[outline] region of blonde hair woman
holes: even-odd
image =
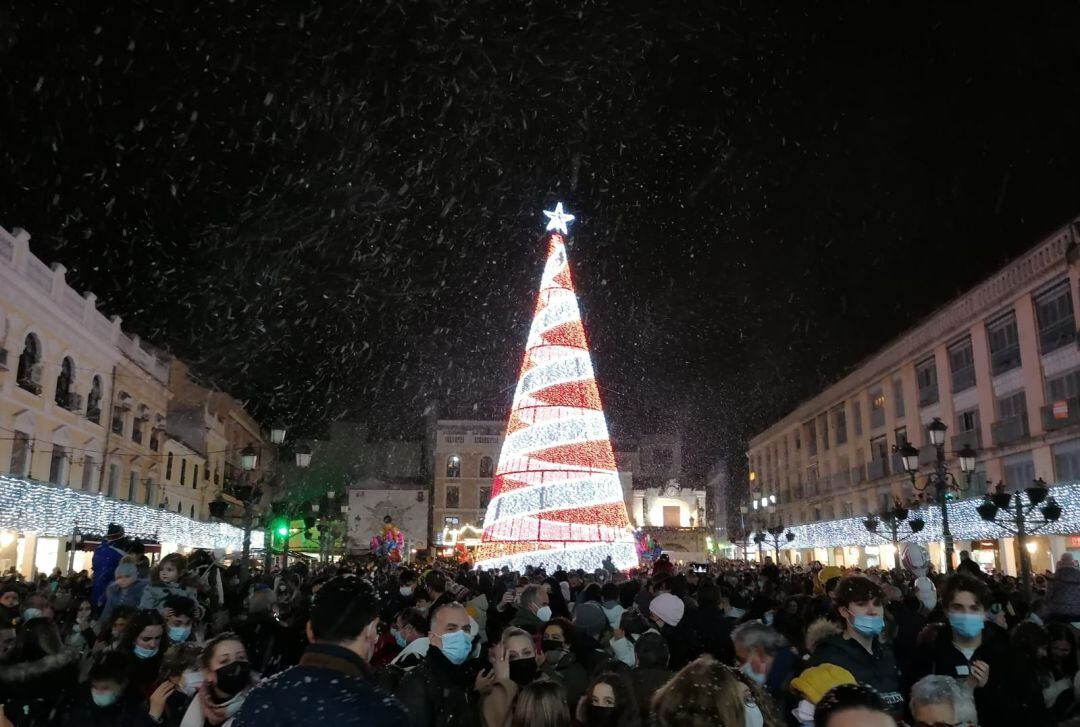
[[[500,643],[492,649],[493,670],[481,673],[476,679],[476,687],[482,696],[482,712],[486,727],[506,727],[511,724],[516,701],[521,690],[536,679],[544,659],[543,653],[537,651],[532,636],[520,628],[510,627],[504,630]]]
[[[570,714],[565,690],[562,685],[554,681],[542,680],[533,682],[520,691],[513,711],[511,727],[570,727]]]
[[[656,727],[712,727],[717,724],[726,727],[782,727],[783,722],[775,718],[768,708],[766,699],[758,687],[738,672],[706,656],[698,659],[685,667],[655,694],[652,701],[652,710]]]

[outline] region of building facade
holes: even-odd
[[[202,480],[207,470],[205,453],[171,437],[166,429],[171,400],[170,379],[176,360],[122,330],[119,317],[107,317],[97,309],[94,293],[81,293],[68,285],[62,264],[47,265],[30,253],[28,232],[0,230],[0,474],[37,481],[153,508],[165,508],[197,520],[206,518]],[[15,565],[25,575],[71,564],[82,568],[83,552],[70,562],[64,538],[38,538],[34,533],[4,532],[0,534],[0,561]]]
[[[478,529],[482,531],[485,514],[490,498],[506,425],[503,421],[463,420],[443,420],[439,419],[433,429],[434,442],[432,446],[433,455],[432,542],[441,545],[456,537],[453,533],[474,533]]]
[[[880,350],[832,386],[806,402],[750,441],[748,456],[751,479],[750,519],[770,524],[798,525],[862,516],[918,496],[895,450],[908,442],[919,450],[920,484],[933,466],[937,451],[930,443],[927,426],[937,418],[947,425],[946,456],[958,477],[956,453],[966,445],[977,451],[976,468],[962,497],[978,497],[1000,481],[1009,491],[1027,487],[1037,477],[1051,484],[1080,479],[1080,352],[1076,328],[1080,312],[1080,276],[1075,223],[1058,230],[1023,255]],[[986,565],[1016,572],[1011,539],[960,543]],[[1032,557],[1036,569],[1049,568],[1071,540],[1058,536],[1037,539]],[[797,556],[838,562],[867,561],[866,550],[837,546]],[[940,546],[931,544],[931,554],[943,565]]]

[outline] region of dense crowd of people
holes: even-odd
[[[1080,624],[1080,568],[1066,555],[1053,573],[1038,578],[1029,596],[1012,577],[986,574],[966,557],[955,575],[795,566],[727,561],[678,568],[666,558],[626,574],[608,566],[592,572],[529,568],[525,573],[477,571],[464,563],[437,561],[402,565],[367,557],[260,573],[206,551],[151,560],[115,526],[93,556],[93,573],[41,575],[27,583],[13,574],[0,585],[0,726],[237,727],[327,724],[406,725],[413,727],[705,727],[908,725],[1080,725],[1080,663],[1076,629]]]

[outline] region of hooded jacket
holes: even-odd
[[[901,691],[900,675],[892,649],[875,638],[872,643],[872,653],[867,651],[855,638],[846,638],[842,634],[828,637],[819,644],[809,660],[808,666],[817,666],[823,664],[833,664],[849,671],[857,682],[871,686],[880,693],[894,715],[899,716],[904,710],[904,697]]]
[[[468,661],[460,665],[453,665],[439,648],[429,647],[423,663],[411,670],[401,682],[396,695],[408,713],[408,724],[412,727],[480,727],[480,715],[473,688],[476,672]]]
[[[54,711],[67,700],[77,687],[79,667],[79,650],[68,646],[55,654],[48,654],[32,660],[6,665],[0,668],[0,700],[5,706],[6,714],[16,725],[27,724],[49,724]],[[19,714],[24,719],[15,719]]]

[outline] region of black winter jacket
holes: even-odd
[[[847,638],[842,635],[833,635],[818,644],[808,663],[810,667],[825,664],[832,664],[845,669],[851,673],[857,682],[870,686],[879,692],[895,716],[901,715],[904,707],[904,697],[901,691],[900,675],[892,649],[875,638],[872,644],[873,653],[869,652],[856,640]]]
[[[57,653],[0,667],[0,700],[4,705],[6,717],[17,727],[27,727],[53,724],[62,706],[76,690],[79,668],[79,651],[71,646]]]
[[[473,689],[477,670],[473,663],[467,662],[461,665],[453,665],[439,648],[431,647],[427,652],[424,662],[411,670],[404,678],[398,687],[397,696],[408,713],[408,724],[412,727],[479,727],[481,722],[479,703]]]

